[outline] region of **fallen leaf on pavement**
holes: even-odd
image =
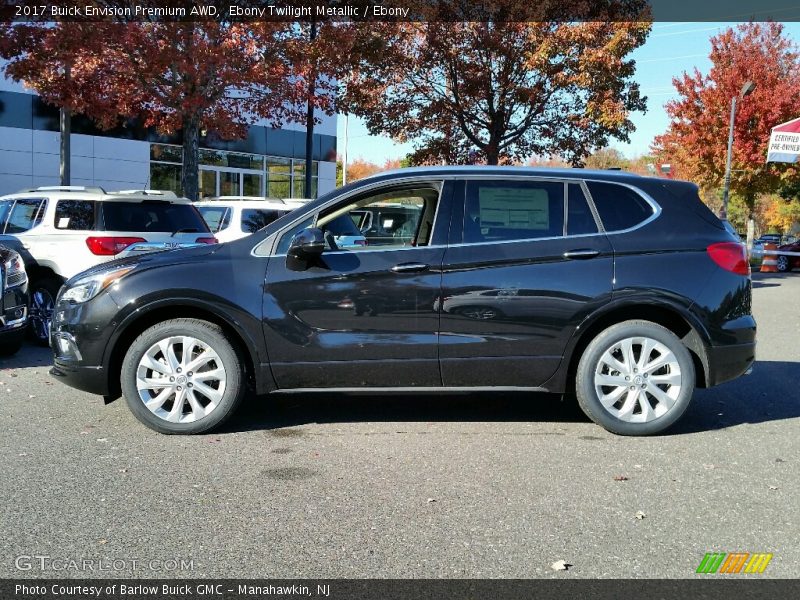
[[[623,475],[617,475],[613,477],[614,482],[615,481],[626,481],[630,479],[627,476]]]
[[[551,565],[551,569],[558,571],[565,571],[569,569],[572,565],[563,560],[558,560]]]
[[[635,515],[635,518],[639,520],[643,520],[645,517],[646,516],[644,512],[642,511],[637,511]]]

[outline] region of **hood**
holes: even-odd
[[[121,267],[136,265],[141,268],[153,268],[161,266],[180,264],[190,262],[201,261],[206,257],[216,253],[220,248],[221,244],[207,244],[195,247],[147,253],[140,256],[133,256],[102,263],[77,274],[68,281],[66,285],[70,284],[74,281],[85,276]]]

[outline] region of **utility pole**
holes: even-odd
[[[70,110],[62,106],[60,110],[59,128],[60,132],[60,185],[67,186],[71,184],[71,175],[70,171],[71,157],[71,114]],[[64,68],[65,79],[68,87],[71,79],[71,66],[67,63]]]
[[[305,191],[304,196],[308,198],[312,198],[312,177],[313,155],[314,115],[314,97],[316,85],[316,65],[311,65],[311,72],[309,76],[307,101],[305,167]],[[317,25],[315,19],[310,22],[310,33],[309,38],[312,43],[316,39],[317,33]]]
[[[732,153],[734,137],[734,127],[737,104],[737,96],[733,96],[731,100],[731,107],[729,129],[725,174],[723,192],[723,204],[720,213],[721,220],[727,220],[727,212],[729,199],[731,178],[731,171]],[[738,98],[741,99],[750,94],[755,88],[755,83],[751,81],[747,81],[741,89]]]

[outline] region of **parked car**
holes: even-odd
[[[196,203],[196,207],[208,225],[210,230],[220,242],[232,241],[253,234],[277,219],[291,211],[293,207],[288,206],[280,200],[258,200],[221,198],[215,199],[202,200]]]
[[[780,252],[794,253],[792,254],[778,254],[777,259],[777,271],[784,272],[790,271],[796,268],[800,268],[800,241],[795,241],[795,242],[782,245],[778,247],[777,251]]]
[[[8,356],[17,352],[23,343],[28,317],[28,280],[24,262],[19,253],[4,245],[0,245],[0,356]]]
[[[419,214],[423,207],[415,204],[405,205],[397,203],[381,204],[350,212],[355,223],[366,239],[369,245],[379,245],[401,243],[407,245],[413,245],[416,232],[415,228],[419,221]]]
[[[16,236],[30,257],[29,269],[31,305],[30,309],[31,331],[38,343],[46,345],[49,337],[49,323],[57,293],[63,282],[84,270],[117,257],[133,244],[158,243],[147,250],[176,248],[197,243],[216,243],[215,239],[190,200],[176,197],[174,193],[154,190],[129,190],[107,194],[103,189],[78,186],[47,186],[26,190],[0,198],[0,233]]]
[[[123,394],[133,414],[145,425],[161,433],[186,434],[210,431],[232,415],[250,388],[257,393],[343,390],[360,392],[513,389],[534,392],[573,393],[589,418],[618,435],[649,435],[665,430],[683,416],[696,388],[714,386],[746,374],[754,361],[756,324],[751,314],[751,280],[745,249],[699,199],[695,184],[618,172],[497,167],[437,167],[381,173],[325,195],[249,236],[226,244],[147,255],[98,266],[66,282],[58,297],[52,331],[53,375],[66,384],[113,400]],[[420,206],[414,247],[403,243],[345,248],[330,245],[330,227],[344,218],[354,227],[352,212],[410,197]],[[482,318],[476,313],[448,310],[456,297],[480,297],[482,292],[507,291],[524,300],[501,318]]]

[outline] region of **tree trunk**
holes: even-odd
[[[312,175],[313,153],[314,117],[314,108],[315,110],[314,96],[316,84],[316,76],[312,65],[312,71],[309,77],[307,103],[306,128],[305,169],[305,189],[304,196],[308,198],[312,198]],[[310,27],[310,41],[312,42],[316,39],[317,29],[316,22],[312,20]]]
[[[183,157],[181,179],[181,183],[183,195],[191,200],[196,201],[199,197],[199,142],[200,132],[199,121],[195,118],[184,119],[183,128]]]
[[[499,151],[495,145],[490,145],[485,149],[487,165],[493,165],[495,166],[499,164]]]

